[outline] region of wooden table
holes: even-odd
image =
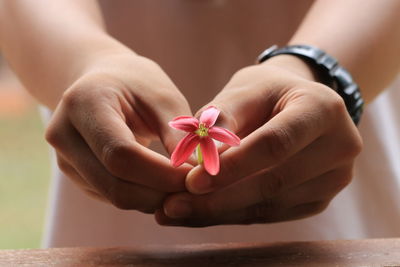
[[[355,266],[359,267],[368,266],[391,267],[400,267],[400,239],[375,239],[373,240],[336,241],[300,242],[272,243],[252,243],[210,244],[183,246],[172,246],[166,247],[158,246],[138,248],[65,248],[22,250],[0,250],[0,266],[187,266],[191,267],[198,266],[311,266],[323,267],[328,266]]]

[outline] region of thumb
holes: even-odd
[[[204,110],[205,110],[211,106],[217,108],[220,112],[216,121],[214,125],[225,128],[235,133],[236,134],[238,133],[239,127],[238,123],[237,116],[240,112],[237,111],[235,106],[234,104],[228,105],[226,105],[220,102],[216,101],[213,100],[204,106],[196,112],[195,116],[198,120],[199,119]]]
[[[231,103],[230,105],[226,105],[223,101],[221,102],[213,100],[209,103],[205,105],[200,109],[196,113],[195,117],[200,120],[201,115],[204,111],[210,107],[214,107],[220,111],[217,119],[214,125],[222,128],[226,129],[235,134],[241,139],[243,138],[243,134],[239,133],[243,126],[239,122],[241,121],[239,117],[241,112],[240,111],[235,103]],[[226,150],[231,146],[225,143],[215,140],[214,141],[220,154]]]
[[[221,111],[215,125],[225,128],[234,133],[242,139],[265,123],[266,119],[264,110],[261,110],[267,106],[261,107],[257,106],[256,102],[248,97],[242,97],[243,91],[227,92],[222,92],[218,95],[210,102],[197,111],[195,117],[199,118],[204,109],[210,106],[214,106]]]

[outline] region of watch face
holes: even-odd
[[[274,51],[278,49],[278,46],[276,45],[274,45],[270,47],[264,51],[259,55],[257,59],[257,63],[260,63],[266,60],[269,55]]]

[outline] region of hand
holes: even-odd
[[[58,164],[61,170],[89,195],[112,204],[121,209],[133,209],[145,212],[152,212],[161,206],[167,192],[176,192],[185,190],[185,176],[191,168],[188,164],[174,169],[167,158],[146,148],[152,140],[161,139],[167,151],[171,153],[182,136],[167,125],[168,121],[177,116],[184,114],[191,115],[189,105],[183,96],[159,66],[150,60],[138,56],[133,53],[124,52],[102,55],[101,59],[90,65],[85,72],[64,94],[55,111],[46,133],[46,139],[56,149]]]
[[[180,193],[169,196],[164,203],[164,209],[156,212],[156,220],[163,225],[204,226],[226,224],[241,224],[275,222],[303,218],[320,212],[325,209],[332,198],[351,181],[354,157],[361,151],[362,142],[358,131],[347,112],[343,101],[337,93],[322,84],[312,81],[315,77],[306,64],[292,56],[279,56],[262,64],[245,68],[237,72],[226,86],[209,105],[213,105],[221,109],[221,119],[218,123],[238,134],[242,139],[241,146],[227,149],[220,156],[221,172],[216,176],[209,176],[202,166],[197,166],[190,171],[186,180],[186,186],[191,193]]]

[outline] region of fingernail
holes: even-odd
[[[178,198],[180,199],[171,200],[167,202],[164,208],[164,211],[167,216],[171,218],[184,218],[190,216],[192,212],[192,206],[190,200],[187,198]]]
[[[212,189],[212,177],[211,177],[207,175],[201,175],[203,176],[198,176],[194,179],[190,179],[189,188],[190,186],[189,190],[193,193],[198,194],[202,194],[210,192]]]

